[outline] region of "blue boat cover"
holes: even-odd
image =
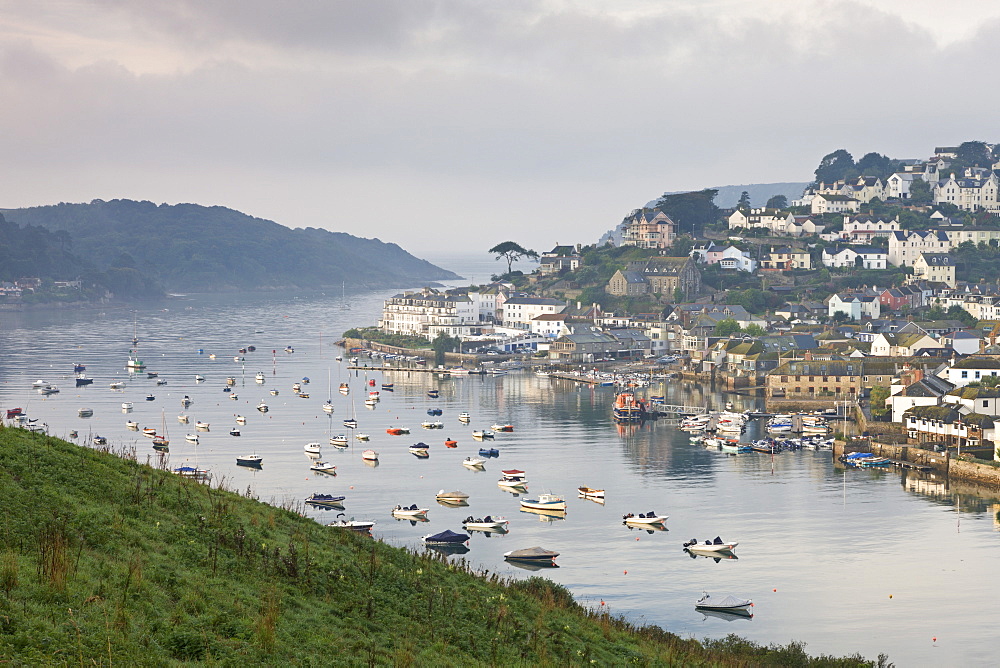
[[[432,542],[461,543],[470,539],[469,535],[462,533],[457,533],[450,530],[445,530],[445,531],[429,536],[424,540]]]

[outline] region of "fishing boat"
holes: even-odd
[[[416,504],[412,504],[411,506],[405,507],[398,505],[390,512],[395,517],[411,519],[410,518],[425,518],[428,510],[427,508],[418,508]]]
[[[590,488],[582,485],[578,490],[579,495],[584,498],[605,500],[605,489],[600,489]]]
[[[330,444],[339,447],[345,447],[348,445],[349,441],[348,437],[343,434],[334,436],[329,439]]]
[[[324,508],[328,508],[343,507],[343,501],[347,498],[344,496],[335,496],[330,494],[318,493],[314,493],[305,499],[305,503],[309,505]]]
[[[623,524],[638,526],[651,525],[662,525],[668,518],[668,516],[660,516],[651,510],[650,512],[637,515],[630,513],[623,516]]]
[[[309,442],[304,447],[304,451],[307,453],[314,454],[318,455],[321,454],[321,447],[320,443],[316,442]]]
[[[197,444],[199,441],[199,436],[196,434],[190,434],[190,433],[185,436],[185,440],[189,442]]]
[[[426,544],[459,544],[467,542],[471,538],[468,534],[452,532],[451,530],[446,530],[437,534],[426,535],[422,537],[422,541]]]
[[[91,385],[94,381],[93,379],[85,376],[81,374],[75,378],[75,383],[76,387]]]
[[[559,553],[536,546],[533,547],[509,551],[503,554],[505,560],[510,561],[517,561],[537,563],[552,563],[555,558],[559,556]]]
[[[694,539],[683,544],[684,549],[691,553],[700,554],[731,553],[739,543],[731,542],[725,542],[718,536],[712,541],[707,540],[703,543],[699,543]]]
[[[502,488],[519,491],[527,491],[527,480],[524,472],[517,470],[506,470],[501,472],[501,477],[497,482],[498,486]]]
[[[255,468],[262,468],[262,457],[256,454],[250,454],[252,455],[238,456],[236,459],[236,465],[241,466]]]
[[[368,449],[363,451],[361,456],[363,460],[368,461],[377,461],[379,458],[379,454],[376,450]]]
[[[256,409],[260,412],[264,413],[268,412],[269,408],[267,404],[266,404],[262,399],[256,407]]]
[[[722,598],[712,598],[708,592],[704,592],[702,597],[697,600],[694,607],[699,610],[705,610],[729,613],[731,614],[750,615],[750,609],[753,605],[752,600],[748,599],[740,599],[731,595],[728,595]]]
[[[634,393],[630,389],[617,394],[613,408],[613,416],[616,422],[635,422],[645,420],[647,413],[645,403],[635,397]]]
[[[485,518],[475,518],[470,516],[463,521],[463,528],[467,531],[498,532],[505,532],[509,522],[505,517],[493,517],[488,514]]]
[[[470,468],[483,468],[486,460],[476,457],[466,457],[463,462],[463,466]]]
[[[521,499],[520,503],[523,508],[542,510],[550,510],[565,511],[567,506],[564,497],[548,493],[538,494],[538,499]]]
[[[336,466],[324,461],[316,461],[310,465],[310,470],[321,473],[335,475],[336,471]]]
[[[461,491],[453,491],[447,492],[442,489],[436,495],[436,500],[440,502],[449,503],[456,503],[467,502],[469,495]]]
[[[23,408],[17,407],[15,408],[11,408],[6,410],[6,419],[14,419],[25,414]]]
[[[124,402],[120,405],[123,411],[128,411],[133,410],[134,406],[133,402]]]
[[[196,430],[201,431],[210,431],[210,423],[200,422],[202,421],[196,421],[195,426]]]

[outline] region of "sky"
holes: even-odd
[[[926,0],[535,0],[353,0],[54,0],[47,2],[0,0],[0,209],[117,198],[226,206],[292,227],[319,227],[397,243],[414,254],[479,253],[507,239],[544,253],[556,244],[593,243],[633,209],[663,193],[718,185],[810,180],[821,157],[841,147],[859,157],[872,150],[898,158],[928,158],[934,147],[972,140],[991,141],[1000,90],[994,83],[992,56],[1000,39],[1000,2]]]

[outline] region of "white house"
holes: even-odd
[[[985,377],[1000,375],[1000,360],[993,358],[970,357],[955,363],[941,374],[956,387],[963,387],[972,382],[980,380]]]
[[[889,333],[879,333],[871,343],[871,355],[876,356],[905,357],[913,356],[920,349],[933,348],[943,349],[945,345],[929,335],[921,333],[905,333],[901,334]]]
[[[567,315],[560,313],[544,313],[532,319],[530,325],[530,330],[532,334],[553,338],[570,333],[566,326]]]
[[[913,264],[914,273],[910,280],[917,281],[923,280],[933,282],[945,283],[952,288],[956,287],[955,273],[956,269],[954,260],[948,253],[921,253]]]
[[[982,339],[978,336],[968,331],[959,330],[950,333],[941,338],[941,342],[945,345],[951,348],[959,355],[970,355],[979,352]]]
[[[866,242],[875,237],[889,237],[892,232],[899,231],[899,220],[886,219],[868,216],[845,216],[841,236],[848,240]]]
[[[828,315],[832,317],[839,313],[843,313],[853,320],[860,320],[864,318],[877,319],[880,315],[880,303],[877,296],[842,294],[833,294],[827,303]]]
[[[749,229],[756,228],[765,228],[777,234],[784,233],[786,226],[794,222],[794,217],[791,213],[771,208],[753,208],[745,210],[739,208],[730,215],[728,224],[730,229],[741,228]]]
[[[921,253],[947,253],[951,247],[951,242],[947,233],[940,230],[930,230],[928,231],[898,231],[890,233],[888,245],[888,263],[894,266],[913,266]]]
[[[909,199],[910,193],[910,187],[914,180],[922,180],[922,174],[911,172],[896,172],[887,179],[885,190],[886,198],[905,200]]]
[[[867,269],[885,269],[888,261],[888,253],[885,249],[867,246],[850,246],[846,247],[832,247],[824,248],[822,254],[822,262],[824,266],[833,267],[861,267]]]
[[[532,297],[514,297],[506,300],[503,306],[503,327],[530,331],[532,321],[540,315],[561,313],[566,308],[566,302],[556,299]]]
[[[811,213],[815,215],[829,213],[843,213],[852,212],[856,213],[859,209],[859,200],[845,195],[823,194],[818,194],[812,199],[811,206]]]
[[[969,167],[962,177],[956,177],[954,173],[950,174],[948,178],[942,180],[934,189],[934,204],[950,203],[963,210],[972,211],[983,209],[994,211],[1000,210],[1000,203],[998,203],[998,190],[1000,190],[1000,180],[992,170],[985,170],[979,171]]]

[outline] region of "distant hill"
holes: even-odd
[[[735,207],[743,191],[747,191],[750,197],[751,205],[755,207],[764,206],[768,199],[775,195],[784,195],[789,201],[800,198],[808,182],[797,183],[793,182],[780,183],[716,186],[710,187],[718,191],[715,201],[716,206],[723,208],[730,208]],[[646,204],[647,207],[655,205],[656,199]],[[678,191],[664,194],[678,194],[685,191]]]
[[[391,287],[458,278],[454,273],[415,257],[395,244],[314,228],[294,229],[223,207],[188,204],[167,205],[127,200],[95,200],[88,204],[71,204],[0,210],[9,221],[70,233],[73,253],[100,267],[133,266],[156,279],[168,290],[203,291],[270,289],[292,287],[306,288],[340,286],[343,282],[352,287]]]

